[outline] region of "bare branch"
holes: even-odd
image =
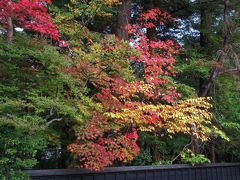
[[[185,149],[193,143],[193,139],[189,142],[191,143],[186,144],[183,148],[181,152],[174,158],[171,160],[171,164],[178,158]]]
[[[233,68],[235,69],[231,69],[224,71],[223,71],[219,73],[220,75],[230,73],[234,73],[235,71],[235,73],[239,72],[240,74],[240,69],[238,68]]]
[[[64,119],[62,118],[57,118],[53,119],[46,123],[47,125],[48,126],[54,122],[57,121],[62,121]]]

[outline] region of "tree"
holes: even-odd
[[[122,42],[109,41],[100,46],[94,46],[90,49],[94,51],[95,63],[81,63],[74,68],[67,71],[73,75],[79,77],[79,72],[83,72],[88,73],[92,65],[93,71],[92,77],[99,77],[91,83],[96,88],[97,92],[94,96],[97,102],[101,103],[103,109],[99,112],[93,112],[92,118],[84,123],[83,127],[75,131],[77,140],[68,146],[69,151],[76,155],[76,166],[97,170],[110,165],[115,161],[125,163],[133,159],[139,152],[139,148],[137,144],[138,136],[138,131],[149,132],[160,136],[160,134],[169,135],[180,133],[190,134],[203,141],[206,141],[211,131],[209,127],[213,127],[214,131],[218,132],[217,128],[211,125],[211,114],[210,110],[211,106],[206,99],[190,99],[182,102],[178,100],[180,95],[177,93],[173,83],[171,82],[170,77],[174,75],[173,67],[175,60],[173,55],[177,54],[179,46],[170,40],[162,41],[152,41],[147,38],[143,28],[155,28],[154,23],[159,22],[163,25],[166,21],[171,20],[171,16],[167,13],[163,12],[158,9],[153,9],[141,14],[136,23],[128,26],[129,33],[136,39],[132,41],[133,45],[133,50],[127,51],[123,51]],[[140,81],[128,79],[124,76],[120,76],[122,69],[118,66],[125,64],[129,66],[129,56],[133,62],[143,63],[144,69],[144,75]],[[107,63],[111,63],[111,69],[107,68]],[[195,125],[195,129],[191,129],[191,125]]]
[[[235,0],[231,0],[229,1],[196,1],[187,6],[184,11],[192,11],[193,15],[199,18],[197,22],[192,24],[199,32],[199,38],[188,40],[185,45],[186,48],[194,51],[189,57],[190,60],[184,65],[186,70],[181,76],[181,72],[178,76],[178,80],[181,79],[180,82],[184,82],[193,87],[198,91],[198,95],[203,97],[210,96],[214,97],[213,102],[222,94],[215,93],[218,79],[227,74],[231,73],[235,74],[238,70],[239,58],[239,54],[237,45],[239,41],[239,32],[236,30],[239,24],[237,12],[239,11],[239,6]],[[215,144],[216,146],[218,144],[218,140],[213,137],[211,143],[208,143],[209,147],[202,148],[201,151],[211,152],[212,163],[216,161],[215,151],[216,152]],[[218,113],[219,106],[217,103],[215,111],[218,118],[214,118],[213,122],[219,126],[221,126],[220,119]],[[190,78],[191,80],[189,83],[184,80],[186,77],[188,82]],[[195,149],[199,149],[196,146]]]
[[[16,109],[20,110],[23,106],[23,102],[12,101],[12,102],[3,103],[3,104],[0,108],[2,110],[6,113],[7,110],[4,108],[8,108],[8,110],[12,110],[13,115],[6,117],[4,113],[1,113],[1,117],[0,130],[1,134],[0,141],[1,148],[0,149],[0,178],[8,180],[20,178],[18,179],[27,179],[27,175],[21,171],[22,169],[31,168],[37,164],[37,160],[35,158],[36,154],[40,151],[45,148],[47,143],[46,141],[46,137],[44,134],[45,128],[41,124],[41,119],[34,118],[30,116],[28,117],[24,117],[16,116]],[[15,107],[15,110],[11,109]]]
[[[55,27],[51,20],[50,16],[47,12],[46,5],[52,1],[50,0],[20,0],[16,2],[11,0],[2,0],[0,3],[0,22],[5,28],[7,32],[7,43],[11,43],[13,39],[13,32],[15,27],[20,27],[28,30],[32,30],[43,34],[51,36],[53,39],[58,40],[58,32]]]
[[[131,14],[131,6],[132,0],[123,0],[121,4],[118,8],[117,20],[117,24],[116,33],[117,37],[124,40],[128,40],[129,36],[127,29],[127,25],[130,24]]]
[[[216,117],[218,121],[223,128],[230,140],[229,142],[218,140],[220,139],[215,139],[216,152],[216,160],[220,160],[223,159],[227,162],[235,162],[239,161],[240,157],[236,150],[239,146],[240,128],[239,122],[240,118],[239,109],[240,108],[238,105],[240,101],[240,98],[238,94],[240,87],[239,74],[225,74],[217,79],[215,83],[216,91],[215,101]]]
[[[72,95],[82,93],[80,86],[76,87],[75,81],[68,74],[61,70],[62,69],[70,66],[72,61],[66,56],[58,52],[56,48],[50,45],[45,41],[29,37],[21,33],[16,33],[14,37],[14,42],[10,44],[6,43],[3,37],[0,38],[0,77],[1,81],[0,88],[0,146],[0,179],[28,179],[19,175],[25,174],[21,170],[32,168],[37,166],[40,158],[37,158],[43,153],[45,148],[63,148],[72,141],[71,128],[65,130],[66,126],[70,126],[75,121],[82,121],[87,118],[87,106],[91,104],[89,99],[84,99],[84,95],[81,96],[81,110],[77,107],[80,103],[79,99],[73,99]],[[82,105],[87,102],[86,106]]]

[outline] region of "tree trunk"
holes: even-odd
[[[10,43],[12,43],[13,37],[13,26],[12,17],[7,17],[7,41],[8,45]]]
[[[129,36],[128,32],[126,28],[129,23],[130,23],[131,13],[131,6],[132,0],[123,0],[122,4],[120,5],[118,9],[117,26],[116,34],[119,39],[124,40],[128,40]]]
[[[199,154],[200,152],[200,148],[198,139],[197,139],[193,136],[191,136],[191,143],[192,141],[191,146],[191,151],[195,154]],[[196,129],[196,127],[191,127],[194,129]]]
[[[6,172],[6,180],[10,180],[11,176],[10,173],[10,169],[11,168],[7,167]]]
[[[222,67],[225,60],[227,51],[228,50],[228,46],[230,42],[230,37],[231,31],[229,27],[230,25],[228,14],[229,0],[224,0],[224,30],[223,45],[223,49],[222,49],[218,59],[219,64],[220,64]],[[202,86],[199,92],[199,96],[204,97],[205,97],[211,94],[212,89],[214,81],[217,77],[218,77],[220,69],[216,67],[214,68],[213,68],[209,79],[205,82],[203,88]],[[212,139],[211,146],[211,159],[213,163],[216,161],[216,157],[215,144],[214,139]]]
[[[210,10],[206,7],[208,5],[205,5],[205,6],[200,8],[201,17],[200,34],[200,45],[205,53],[208,55],[211,55],[211,49],[210,47],[211,43],[210,38],[212,21],[212,14],[211,10]]]
[[[211,146],[211,159],[212,163],[215,163],[216,161],[216,156],[215,145],[215,141],[216,140],[212,139]]]
[[[152,160],[153,162],[157,162],[159,159],[159,153],[157,145],[153,145],[152,148]]]
[[[210,57],[212,53],[211,50],[212,50],[211,45],[210,36],[212,21],[212,17],[211,19],[212,14],[208,7],[207,8],[208,4],[203,5],[205,6],[200,7],[201,22],[200,27],[200,43],[201,49],[203,53]],[[199,92],[198,94],[200,97],[211,96],[211,95],[209,90],[212,89],[212,88],[208,82],[208,80],[204,78],[201,78],[200,81],[199,88]],[[213,75],[214,74],[210,75],[213,76]],[[208,89],[207,91],[205,90]]]
[[[223,49],[222,49],[218,59],[218,63],[219,63],[222,67],[225,60],[225,58],[227,51],[229,43],[230,37],[231,32],[229,32],[230,30],[229,25],[230,27],[230,23],[228,17],[228,12],[229,0],[224,0],[224,26],[225,26],[224,30],[223,45]],[[217,77],[219,74],[219,68],[215,67],[216,68],[213,68],[209,79],[205,82],[203,87],[202,88],[199,92],[199,96],[204,97],[210,94],[211,89],[213,84],[213,82]]]

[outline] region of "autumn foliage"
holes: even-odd
[[[171,40],[157,41],[150,40],[146,35],[145,28],[156,28],[157,23],[164,26],[164,23],[173,19],[168,13],[164,13],[157,9],[153,9],[141,14],[136,23],[128,26],[129,32],[132,36],[131,42],[132,46],[132,52],[125,56],[118,52],[118,46],[122,43],[115,40],[115,43],[104,43],[102,48],[92,47],[92,50],[99,53],[104,59],[95,60],[95,63],[79,63],[73,68],[66,70],[76,78],[80,76],[79,74],[87,74],[94,72],[90,77],[97,77],[92,81],[92,85],[96,88],[97,92],[93,98],[102,105],[103,109],[101,112],[94,112],[91,120],[85,122],[83,128],[76,131],[77,140],[68,146],[68,150],[77,156],[79,166],[95,170],[99,170],[106,166],[112,165],[113,162],[127,162],[133,160],[135,156],[139,154],[139,148],[137,144],[138,136],[138,131],[145,131],[172,136],[173,134],[180,133],[190,134],[203,141],[208,140],[208,136],[210,132],[211,120],[211,114],[209,111],[212,105],[203,98],[179,101],[180,95],[176,90],[174,82],[171,81],[169,77],[173,77],[175,74],[173,67],[175,62],[175,57],[178,53],[180,46]],[[121,63],[130,64],[129,60],[135,63],[140,63],[144,68],[144,76],[139,80],[134,79],[128,80],[120,73]],[[106,68],[108,63],[111,63],[112,71]]]
[[[239,68],[238,58],[240,37],[238,29],[239,17],[237,11],[240,6],[237,0],[199,3],[195,1],[91,0],[0,0],[0,149],[0,179],[28,179],[25,169],[38,168],[60,169],[69,168],[85,168],[95,171],[101,171],[104,167],[129,166],[161,165],[187,163],[193,165],[207,163],[239,161],[240,157],[236,147],[240,147],[240,105],[240,80],[238,76]],[[167,12],[178,12],[172,14]]]
[[[162,12],[158,9],[153,9],[148,11],[141,14],[139,18],[137,18],[136,24],[131,24],[127,27],[129,32],[133,36],[129,41],[133,44],[133,48],[139,52],[139,56],[131,58],[133,60],[144,65],[144,77],[145,83],[150,85],[154,85],[155,89],[155,95],[154,99],[162,100],[171,103],[175,101],[180,95],[175,91],[173,86],[169,86],[169,82],[168,77],[174,76],[175,74],[173,66],[176,60],[174,56],[179,53],[180,46],[172,40],[168,39],[159,41],[154,39],[149,38],[146,33],[146,29],[156,29],[157,25],[164,26],[166,22],[173,21],[173,19],[167,12]],[[165,86],[165,88],[162,87]]]
[[[57,40],[58,38],[58,32],[55,26],[52,22],[50,15],[47,13],[47,9],[46,6],[51,3],[51,0],[19,0],[15,2],[16,1],[8,0],[1,0],[0,3],[0,23],[9,30],[10,23],[14,23],[12,28],[16,27],[20,27],[28,30],[32,30],[39,33],[51,36],[53,39]]]

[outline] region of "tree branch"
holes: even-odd
[[[57,118],[53,119],[46,123],[47,125],[48,126],[54,122],[57,121],[62,121],[64,119],[62,118]]]
[[[171,160],[171,165],[181,154],[181,152],[182,152],[189,146],[193,143],[193,139],[191,139],[190,143],[186,144],[183,148],[182,150],[176,157]]]

